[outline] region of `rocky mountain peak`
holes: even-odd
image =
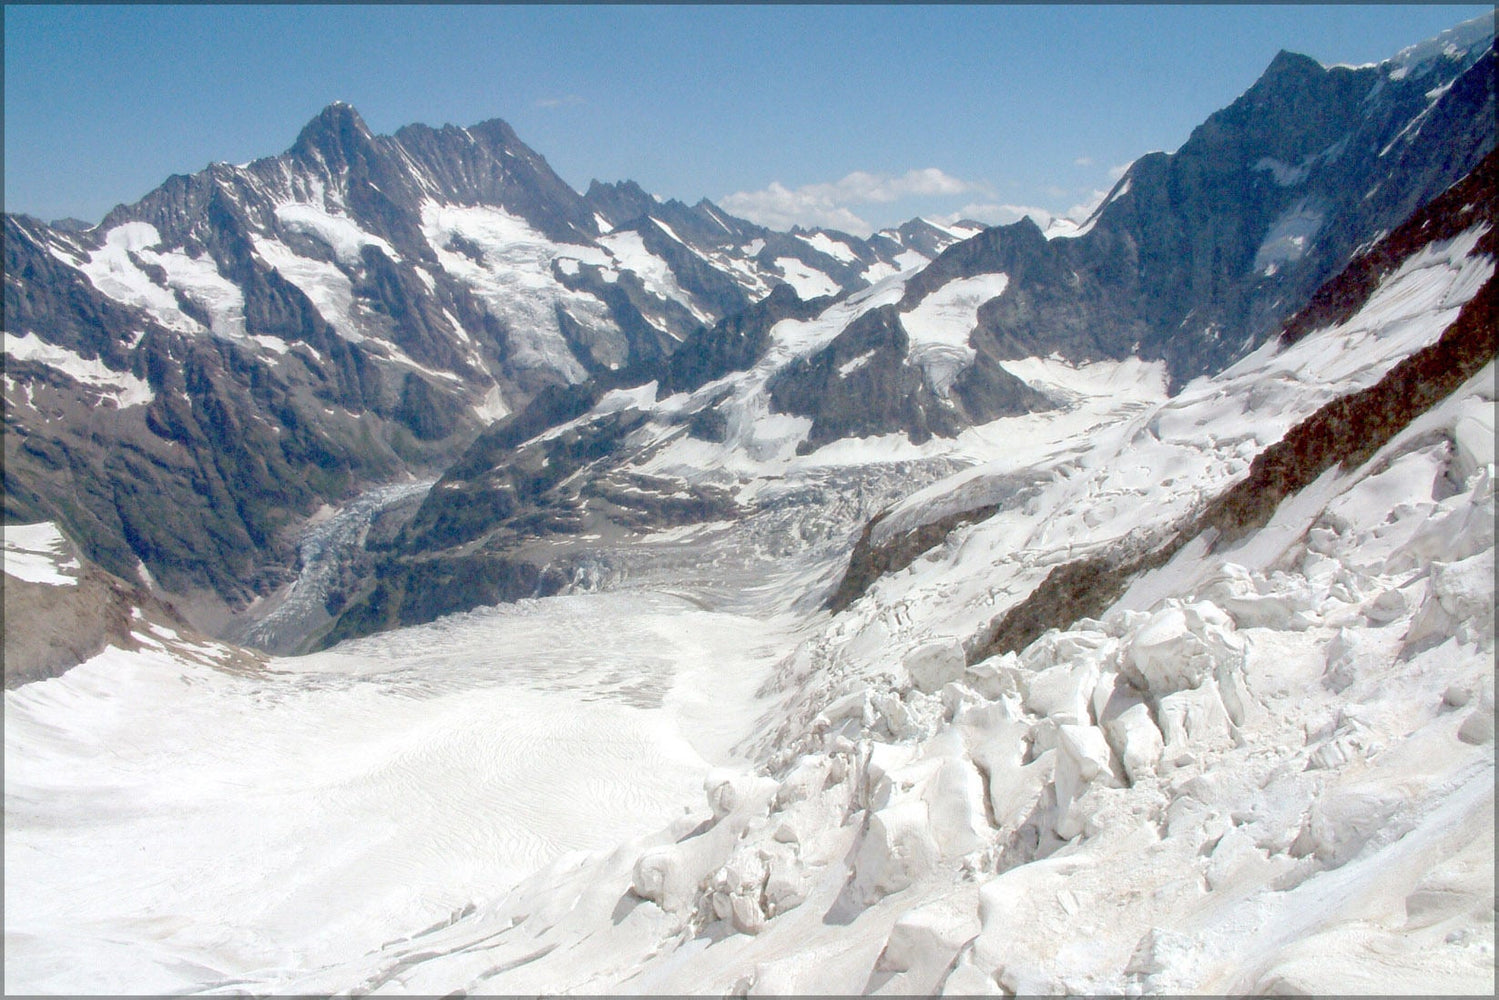
[[[615,227],[650,214],[658,202],[636,182],[628,180],[609,183],[592,180],[584,196],[589,205]]]
[[[1271,61],[1255,86],[1301,77],[1320,76],[1325,70],[1320,63],[1306,55],[1282,48]]]
[[[94,227],[94,223],[73,217],[68,217],[49,221],[50,227],[57,231],[75,233],[87,232]]]
[[[374,136],[353,106],[341,101],[335,101],[327,106],[304,126],[290,152],[295,156],[309,158],[318,154],[332,167],[345,164],[354,158],[371,150]]]
[[[287,154],[175,177],[86,233],[69,233],[7,216],[6,332],[30,340],[7,365],[8,436],[18,442],[7,470],[7,514],[66,523],[107,570],[128,576],[141,561],[168,592],[207,591],[233,611],[280,585],[292,570],[294,529],[319,506],[400,474],[435,475],[463,453],[485,425],[508,414],[533,435],[579,415],[547,396],[574,400],[657,381],[659,390],[688,391],[774,361],[730,401],[704,393],[672,428],[714,445],[751,440],[747,393],[761,393],[776,427],[810,419],[811,428],[785,451],[903,432],[913,444],[1056,403],[1003,364],[1029,359],[1165,361],[1173,389],[1227,364],[1270,335],[1355,253],[1466,173],[1493,145],[1493,57],[1440,47],[1403,78],[1394,64],[1332,69],[1284,51],[1245,96],[1211,118],[1176,152],[1141,156],[1077,236],[1050,238],[1030,219],[994,228],[916,219],[867,239],[816,227],[777,233],[726,213],[708,201],[659,200],[634,181],[594,182],[580,195],[499,118],[466,127],[413,125],[375,136],[352,105],[335,101],[310,120]],[[116,402],[117,440],[103,448],[83,415],[105,398]],[[193,518],[140,521],[138,496],[161,496]],[[514,513],[461,511],[463,524],[498,532]],[[438,491],[433,508],[470,499]],[[153,459],[116,465],[139,446]],[[174,448],[195,448],[188,466]]]
[[[503,119],[495,117],[468,127],[464,130],[473,138],[484,141],[492,147],[512,149],[519,147],[529,151],[512,127]]]
[[[1492,11],[1450,28],[1428,39],[1408,47],[1378,65],[1393,79],[1424,76],[1438,61],[1451,60],[1469,64],[1494,45],[1495,38],[1496,16]]]

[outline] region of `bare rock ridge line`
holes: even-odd
[[[467,128],[408,126],[393,136],[373,136],[353,108],[336,103],[312,120],[284,155],[172,177],[135,205],[116,207],[98,227],[55,229],[27,216],[6,215],[7,520],[57,520],[108,571],[131,578],[143,564],[164,591],[219,610],[200,616],[212,629],[295,578],[297,529],[323,505],[343,503],[372,485],[435,476],[460,456],[484,425],[540,395],[594,377],[660,368],[681,344],[774,292],[799,302],[785,268],[804,269],[833,292],[864,285],[868,268],[887,268],[912,239],[931,257],[957,235],[917,222],[866,241],[841,233],[827,238],[835,258],[809,233],[776,233],[735,218],[711,205],[658,201],[627,182],[575,193],[498,119]],[[101,406],[117,410],[103,423],[83,411]],[[714,367],[715,342],[703,347],[701,363]]]
[[[6,989],[7,993],[813,996],[1492,995],[1494,991],[1495,510],[1499,260],[1493,13],[1364,67],[1327,67],[1287,52],[1174,153],[1144,156],[1088,219],[984,228],[916,222],[862,239],[821,230],[778,233],[621,182],[572,191],[501,122],[374,136],[348,105],[330,105],[282,156],[176,179],[95,229],[7,217],[5,629]],[[121,572],[99,563],[62,510],[98,527]]]
[[[141,649],[140,634],[162,628],[190,636],[196,636],[186,619],[171,605],[156,599],[145,585],[115,576],[78,554],[69,542],[59,557],[70,557],[76,562],[71,581],[61,585],[30,580],[7,574],[3,585],[4,685],[6,690],[59,675],[110,647],[126,650]]]
[[[1417,89],[1374,70],[1325,69],[1307,58],[1283,54],[1242,98],[1204,123],[1175,154],[1151,154],[1137,162],[1076,238],[1049,239],[1030,220],[988,229],[950,245],[906,281],[900,300],[858,313],[830,342],[782,362],[763,385],[770,412],[812,420],[798,455],[847,439],[900,435],[917,444],[1005,416],[1042,412],[1063,404],[1011,374],[1004,361],[1057,355],[1074,363],[1133,356],[1164,361],[1175,387],[1198,374],[1218,370],[1275,334],[1360,245],[1370,245],[1471,170],[1493,146],[1493,50],[1449,65],[1456,77],[1449,90]],[[505,455],[482,437],[425,502],[421,523],[468,526],[457,535],[410,533],[398,558],[377,569],[373,596],[412,589],[397,582],[425,560],[514,560],[520,547],[536,581],[568,575],[568,563],[518,535],[501,540],[517,512],[495,502],[486,484],[506,481]],[[788,308],[794,297],[783,288],[749,310],[692,334],[668,361],[644,365],[625,380],[602,374],[599,390],[656,378],[660,396],[750,369],[766,357],[775,320],[818,314],[817,302]],[[914,362],[908,312],[955,282],[1006,274],[1004,291],[981,304],[966,345],[970,356],[945,378]],[[692,435],[721,442],[727,433],[726,404],[721,397],[692,412]],[[413,609],[369,615],[357,606],[332,635],[353,635],[377,622],[413,622]],[[899,568],[943,532],[926,525],[885,568]],[[602,476],[633,458],[625,451],[584,473]],[[829,600],[841,607],[859,588],[851,578]],[[455,612],[475,605],[460,589],[448,589]],[[1448,137],[1440,155],[1433,153],[1437,135]],[[577,419],[586,411],[570,408],[561,419]],[[621,416],[600,417],[595,433]],[[542,414],[532,413],[525,424],[539,428]],[[519,422],[502,437],[518,438]]]
[[[881,576],[904,569],[921,555],[938,545],[959,527],[987,519],[1001,508],[996,504],[990,504],[946,515],[898,535],[879,545],[873,545],[870,540],[872,531],[886,517],[884,512],[867,522],[855,546],[847,568],[836,589],[824,604],[826,608],[836,614],[844,610]]]

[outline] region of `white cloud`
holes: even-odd
[[[541,108],[551,108],[580,105],[587,103],[583,97],[575,94],[568,94],[560,97],[552,97],[540,98],[535,101],[535,106]]]
[[[1046,228],[1055,216],[1053,212],[1042,207],[1007,204],[984,203],[971,203],[952,213],[942,216],[934,217],[935,221],[948,225],[967,219],[991,225],[1008,225],[1028,216],[1042,228]]]
[[[775,181],[763,190],[736,192],[721,199],[722,206],[730,212],[756,223],[777,229],[785,229],[795,225],[835,228],[866,237],[874,228],[849,207],[864,204],[886,204],[910,197],[951,196],[986,190],[982,185],[950,176],[938,168],[912,169],[899,177],[855,171],[835,182],[805,185],[792,190]]]
[[[1080,223],[1086,221],[1103,202],[1109,193],[1107,190],[1094,189],[1085,200],[1073,205],[1061,214],[1065,217]]]
[[[1093,187],[1071,188],[1051,185],[1041,188],[1039,192],[1055,200],[1052,204],[1060,206],[1070,201],[1075,202],[1066,208],[1051,208],[1029,205],[988,201],[970,203],[955,212],[929,216],[935,221],[949,225],[966,218],[991,225],[1009,225],[1027,216],[1045,231],[1055,223],[1068,220],[1079,225],[1087,220],[1099,207],[1133,164],[1132,160],[1107,169],[1109,184],[1103,189]],[[1092,159],[1081,157],[1074,161],[1079,165],[1092,164]]]
[[[1091,167],[1094,163],[1092,158],[1087,156],[1080,156],[1074,160],[1074,165],[1081,167]]]

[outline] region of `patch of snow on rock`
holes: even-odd
[[[120,408],[150,404],[156,397],[148,382],[127,371],[117,371],[106,366],[98,359],[86,359],[66,348],[43,341],[38,335],[29,333],[19,338],[7,332],[4,336],[4,350],[6,355],[17,360],[36,362],[58,370],[78,382],[98,391]]]
[[[363,231],[354,220],[346,216],[335,215],[310,204],[291,203],[275,206],[275,217],[288,231],[313,237],[330,247],[341,264],[359,265],[362,248],[367,245],[376,246],[392,260],[398,260],[399,256],[386,240]]]
[[[776,267],[781,271],[784,281],[792,287],[802,299],[807,300],[827,295],[835,295],[841,288],[831,277],[795,258],[787,257],[778,257],[775,261]]]
[[[76,586],[81,565],[71,553],[71,545],[52,521],[26,525],[10,524],[3,527],[4,573],[17,579],[56,586]]]

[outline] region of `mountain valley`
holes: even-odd
[[[1173,152],[1139,157],[1087,219],[999,226],[918,220],[862,238],[827,229],[778,231],[620,182],[574,191],[502,121],[373,135],[349,105],[328,106],[282,155],[175,178],[91,228],[5,216],[6,992],[870,995],[1492,993],[1494,986],[1494,497],[1496,192],[1494,19],[1487,16],[1366,67],[1328,67],[1289,52]]]

